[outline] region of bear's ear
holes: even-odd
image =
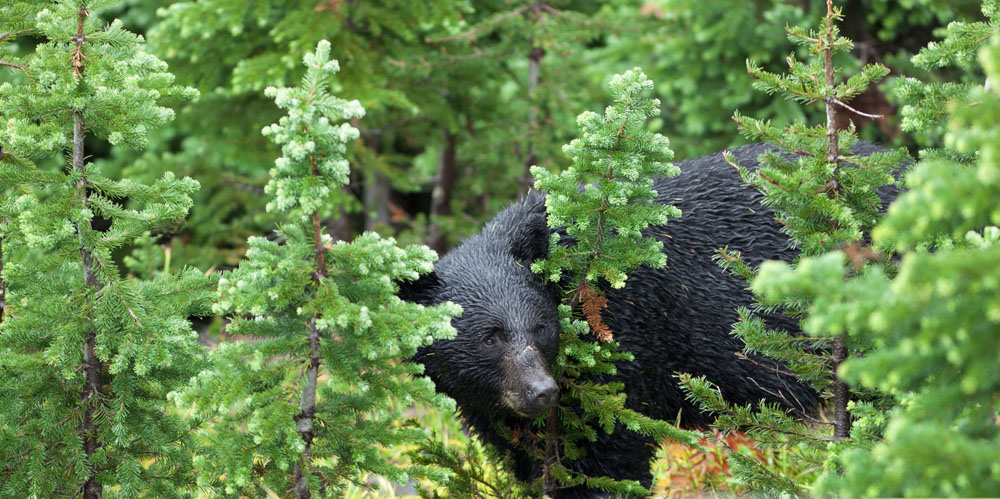
[[[443,285],[435,272],[431,272],[420,276],[417,280],[411,281],[395,281],[399,288],[398,296],[402,300],[428,306],[436,305],[444,300],[437,297]]]
[[[523,220],[517,230],[510,235],[511,253],[515,258],[528,264],[539,258],[544,258],[548,256],[549,248],[550,231],[546,222],[546,214],[544,210],[540,213],[532,213]]]

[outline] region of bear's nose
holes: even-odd
[[[530,383],[528,394],[528,399],[535,404],[541,407],[548,408],[555,404],[559,391],[557,384],[551,377],[547,377]]]

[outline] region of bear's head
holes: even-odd
[[[547,256],[550,233],[545,221],[544,197],[532,194],[499,214],[480,233],[469,238],[439,261],[432,272],[413,282],[400,283],[400,297],[408,301],[429,305],[450,301],[462,306],[463,313],[451,321],[458,333],[454,339],[438,341],[419,350],[412,360],[425,364],[426,373],[436,384],[439,390],[454,398],[464,410],[473,409],[485,415],[533,417],[543,414],[558,401],[558,387],[550,371],[558,350],[559,327],[556,292],[530,271],[531,261]]]

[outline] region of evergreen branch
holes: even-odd
[[[757,134],[767,142],[773,143],[790,152],[807,157],[815,157],[814,153],[794,146],[782,136],[775,133],[768,127],[762,126],[755,120],[751,119],[756,127],[752,130],[740,119],[744,117],[734,113],[733,121],[737,123],[739,131],[744,132],[751,132]],[[730,161],[726,161],[733,166],[738,166]]]
[[[566,13],[556,9],[545,3],[540,3],[540,9],[562,19],[575,23],[590,27],[595,27],[600,29],[620,31],[631,32],[641,32],[643,28],[619,25],[610,25],[603,23],[586,19],[580,18],[576,16],[568,15]]]
[[[0,42],[12,36],[16,37],[25,34],[35,31],[35,29],[26,29],[17,31],[9,32],[0,35]]]
[[[12,63],[4,61],[0,61],[0,66],[11,67],[22,70],[26,70],[25,66]]]
[[[785,381],[784,377],[778,376],[780,380],[794,400],[795,405],[793,406],[792,401],[788,399],[783,392],[776,392],[765,387],[751,377],[746,378],[759,389],[764,392],[776,397],[786,403],[787,407],[796,407],[798,415],[802,419],[814,424],[825,425],[833,425],[834,423],[818,419],[810,416],[809,410],[798,398]],[[773,371],[795,377],[795,374],[787,371],[782,371],[775,367]],[[738,351],[736,357],[746,360],[750,358]],[[761,364],[754,361],[757,366]]]
[[[489,20],[480,25],[460,34],[451,36],[434,39],[425,39],[426,43],[436,44],[462,40],[470,43],[476,39],[480,32],[499,24],[509,19],[523,14],[529,10],[537,8],[537,3],[535,4],[528,4],[512,11]]]

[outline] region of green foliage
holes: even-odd
[[[322,231],[320,213],[335,210],[340,186],[348,181],[346,146],[359,132],[343,120],[362,115],[360,104],[333,96],[330,77],[340,68],[330,57],[330,42],[322,41],[304,59],[308,72],[295,88],[267,88],[267,92],[288,114],[262,132],[281,145],[284,154],[276,160],[266,191],[273,196],[268,209],[287,212],[286,223],[277,230],[280,241],[251,237],[245,261],[220,279],[215,312],[232,316],[226,332],[246,339],[222,344],[212,355],[213,369],[202,372],[176,402],[211,422],[199,435],[207,445],[194,460],[200,484],[224,495],[260,495],[266,490],[306,497],[312,492],[332,497],[371,471],[405,483],[407,474],[378,452],[379,445],[398,445],[427,439],[427,430],[397,425],[402,411],[389,403],[428,403],[445,410],[455,410],[449,399],[435,393],[429,380],[414,377],[423,367],[400,361],[435,339],[455,335],[449,319],[460,311],[451,303],[427,308],[397,299],[394,280],[411,279],[431,269],[435,254],[425,246],[398,247],[393,239],[366,232],[351,242],[336,242]],[[427,473],[419,466],[412,467],[417,474]]]
[[[351,244],[332,242],[378,226],[409,242],[440,234],[445,247],[471,232],[524,188],[528,164],[548,191],[553,223],[567,227],[550,258],[534,268],[568,286],[569,305],[559,308],[564,332],[555,366],[564,399],[537,436],[559,440],[562,459],[580,457],[582,440],[617,428],[694,443],[693,435],[627,410],[621,385],[594,382],[628,360],[601,320],[601,288],[623,285],[636,264],[663,264],[656,242],[639,237],[643,226],[677,215],[671,207],[650,204],[649,179],[674,172],[663,132],[682,158],[741,142],[728,119],[734,107],[747,140],[773,142],[798,156],[772,154],[743,178],[760,188],[807,258],[798,265],[751,268],[734,252],[719,253],[720,266],[753,282],[761,302],[741,310],[734,330],[751,352],[774,358],[827,394],[838,379],[852,384],[850,437],[833,442],[828,421],[799,421],[775,408],[730,407],[704,379],[682,378],[706,408],[719,411],[719,427],[748,430],[765,448],[784,449],[779,467],[734,451],[731,485],[755,490],[848,495],[992,495],[997,488],[996,364],[998,200],[998,43],[998,0],[844,0],[852,19],[842,29],[859,44],[831,57],[838,70],[831,84],[822,65],[803,63],[825,31],[777,33],[818,15],[823,3],[794,0],[420,1],[8,1],[0,6],[0,457],[2,497],[260,495],[357,493],[373,471],[398,482],[418,477],[429,495],[522,497],[549,484],[517,484],[499,457],[475,443],[445,444],[402,417],[409,403],[430,403],[450,416],[454,409],[400,359],[449,330],[450,307],[424,310],[395,300],[393,282],[429,269],[432,253],[367,233]],[[812,127],[831,98],[840,113],[897,90],[903,135],[894,138],[893,121],[860,132],[924,148],[903,195],[880,223],[875,192],[903,156],[897,152],[861,158],[849,153],[853,129],[835,136],[839,157],[830,159],[827,127]],[[239,341],[225,342],[206,364],[188,320],[211,313]],[[607,76],[636,65],[645,67],[657,86],[632,73],[611,82],[615,98],[638,97],[604,115],[579,112],[599,106]],[[580,476],[559,465],[549,468],[552,481],[641,494],[638,484]],[[771,331],[756,313],[764,308],[800,316],[807,337]],[[443,164],[450,153],[457,164],[445,211],[425,207],[446,185]],[[832,377],[829,344],[838,337],[856,353]],[[896,264],[857,245],[870,230],[875,250],[899,252]],[[892,87],[872,88],[887,70],[870,61],[883,62],[899,75]],[[212,269],[237,267],[224,275],[211,310]],[[762,93],[747,91],[746,59]],[[409,464],[395,459],[388,447],[411,450]],[[298,56],[324,39],[318,50],[303,68]],[[908,60],[933,33],[941,37]],[[334,81],[335,57],[346,66]],[[180,86],[160,59],[171,62]]]
[[[142,180],[168,169],[198,178],[202,184],[187,228],[171,243],[175,261],[205,268],[237,265],[246,237],[267,230],[274,221],[265,213],[261,193],[274,151],[255,131],[279,118],[273,107],[260,93],[267,85],[297,80],[302,73],[294,55],[322,39],[330,39],[336,57],[346,66],[336,82],[341,91],[357,97],[368,113],[360,126],[362,140],[347,153],[353,168],[353,182],[343,196],[349,217],[342,217],[337,236],[347,239],[361,228],[393,231],[403,241],[423,241],[435,227],[449,245],[473,232],[528,184],[526,165],[538,164],[552,169],[567,163],[557,149],[574,136],[574,118],[581,110],[598,105],[604,79],[621,65],[613,59],[594,56],[603,50],[602,36],[622,28],[635,37],[650,22],[636,13],[641,2],[632,0],[621,10],[589,0],[570,2],[490,2],[459,0],[444,2],[363,2],[269,1],[252,3],[227,0],[170,3],[161,9],[162,20],[148,29],[156,53],[178,69],[178,78],[203,92],[199,102],[179,109],[176,124],[162,133],[157,147],[141,156],[118,148],[111,159],[100,163],[104,171]],[[442,201],[448,212],[427,213],[426,199],[447,175],[438,174],[441,156],[451,151],[455,154],[454,184]],[[537,46],[542,52],[537,86],[530,83],[529,53]]]
[[[944,39],[939,42],[932,42],[911,59],[917,67],[930,71],[953,66],[963,71],[966,76],[965,81],[924,81],[910,77],[902,78],[897,82],[896,91],[903,103],[901,127],[907,131],[929,136],[937,143],[944,134],[949,115],[949,106],[975,106],[979,103],[973,100],[969,91],[984,84],[978,76],[971,78],[977,68],[976,55],[980,49],[1000,27],[1000,3],[995,0],[985,0],[982,5],[982,14],[987,17],[987,22],[952,22],[946,27]],[[932,148],[921,151],[921,156],[928,158],[941,157],[960,160],[964,164],[974,163],[974,156],[963,156],[950,147],[944,149]]]
[[[338,61],[329,59],[330,44],[320,42],[315,54],[307,54],[304,62],[308,69],[300,86],[292,88],[267,87],[265,94],[274,99],[277,107],[289,110],[277,123],[264,128],[262,133],[276,143],[282,146],[282,156],[278,158],[270,172],[271,179],[265,187],[265,192],[275,197],[267,206],[268,211],[289,211],[292,216],[327,210],[332,195],[338,191],[338,187],[349,182],[349,165],[344,156],[346,144],[358,138],[358,130],[346,122],[336,126],[330,122],[361,117],[365,114],[358,101],[345,101],[329,94],[324,80],[339,70]]]
[[[849,152],[856,141],[853,128],[839,132],[835,126],[835,112],[853,110],[846,104],[890,71],[875,63],[844,79],[833,65],[833,54],[851,49],[852,41],[841,36],[836,22],[842,19],[841,11],[828,3],[828,12],[818,29],[788,28],[789,37],[816,57],[813,62],[801,62],[793,55],[787,58],[788,74],[771,74],[749,60],[746,68],[755,79],[754,88],[768,93],[779,94],[806,104],[823,103],[827,114],[826,126],[811,126],[798,122],[782,129],[766,121],[735,114],[734,119],[748,139],[770,142],[780,149],[762,155],[756,172],[735,164],[743,180],[764,193],[764,204],[773,209],[792,245],[800,248],[803,256],[817,255],[846,245],[859,255],[854,266],[859,269],[867,258],[879,258],[874,251],[857,249],[878,220],[882,205],[876,190],[895,181],[893,173],[907,156],[904,150],[860,156]],[[766,355],[779,360],[833,403],[834,421],[815,420],[799,400],[784,400],[791,410],[765,405],[758,408],[731,406],[709,381],[685,375],[680,377],[689,397],[704,409],[719,413],[715,426],[725,432],[743,430],[765,448],[788,449],[811,468],[828,473],[838,471],[834,457],[845,448],[871,446],[879,435],[852,439],[847,386],[838,376],[838,366],[849,356],[868,351],[869,343],[844,335],[843,331],[809,327],[813,318],[810,312],[826,304],[806,292],[768,293],[766,287],[775,285],[771,261],[754,270],[738,254],[723,248],[718,255],[721,266],[751,282],[758,310],[778,310],[803,320],[803,329],[814,338],[793,336],[786,331],[772,330],[750,309],[739,309],[740,319],[732,333],[745,342],[747,352]],[[803,494],[816,478],[816,472],[786,477],[751,460],[735,458],[734,472],[749,488]],[[827,277],[842,280],[851,272],[843,266],[827,268]],[[874,398],[882,410],[884,402],[874,393],[857,393],[855,397]],[[807,260],[795,268],[804,275],[812,271]],[[880,414],[873,405],[868,404],[869,414]],[[811,286],[823,286],[817,275]],[[867,424],[868,433],[882,429]]]
[[[155,148],[140,156],[127,150],[113,149],[111,158],[101,163],[103,170],[139,179],[170,169],[198,178],[204,187],[197,195],[189,226],[171,244],[176,261],[205,268],[236,266],[249,236],[269,230],[276,220],[264,208],[269,196],[262,195],[277,149],[257,134],[261,128],[280,119],[280,112],[262,92],[266,87],[300,80],[304,72],[298,56],[322,39],[330,40],[336,57],[347,67],[335,84],[338,90],[357,97],[369,113],[364,125],[373,131],[348,154],[354,165],[354,183],[339,199],[347,212],[359,212],[363,181],[379,176],[399,191],[410,192],[434,173],[410,170],[414,153],[391,150],[396,141],[439,141],[440,130],[428,127],[424,117],[447,112],[436,83],[413,86],[423,76],[389,63],[418,52],[429,29],[452,23],[465,8],[463,2],[364,2],[269,1],[250,3],[227,0],[191,2],[160,2],[152,7],[137,7],[128,11],[160,9],[160,21],[149,27],[150,39],[156,53],[178,69],[178,78],[203,92],[199,102],[179,109],[176,124],[163,132]],[[415,135],[400,136],[396,129],[417,120]],[[346,222],[346,230],[336,230],[338,237],[349,239],[352,227]],[[417,106],[421,98],[432,98],[427,106]]]
[[[552,227],[566,227],[566,235],[553,234],[549,257],[532,263],[532,270],[555,282],[568,282],[567,294],[572,295],[571,304],[559,306],[562,330],[554,374],[563,389],[555,420],[547,422],[547,439],[558,438],[566,461],[581,457],[583,451],[577,444],[581,439],[596,440],[598,427],[610,435],[618,425],[659,441],[668,438],[694,444],[695,434],[678,429],[667,422],[652,419],[626,408],[622,384],[589,382],[594,375],[616,373],[616,362],[632,361],[631,354],[621,350],[599,315],[607,300],[597,291],[598,286],[623,287],[628,275],[641,265],[665,266],[661,243],[641,233],[649,225],[662,225],[681,214],[675,206],[656,203],[656,191],[651,188],[656,176],[676,176],[680,171],[668,161],[672,156],[666,137],[646,131],[646,120],[658,112],[660,101],[647,97],[653,84],[638,67],[611,78],[610,88],[613,101],[603,116],[589,111],[579,115],[580,137],[563,148],[574,164],[557,175],[537,166],[532,168],[537,188],[546,193],[547,223]],[[637,482],[580,476],[545,454],[551,476],[544,476],[546,491],[556,482],[566,485],[586,484],[592,488],[624,494],[649,494]],[[581,313],[588,321],[574,320],[573,313]]]
[[[45,7],[48,2],[17,2],[9,1],[0,6],[0,45],[0,66],[24,71],[23,58],[19,57],[16,42],[19,37],[35,33],[35,18],[38,11]]]
[[[424,488],[419,491],[421,497],[429,498],[450,497],[488,497],[502,499],[512,499],[532,496],[532,490],[524,484],[516,480],[511,470],[513,466],[509,456],[500,456],[491,448],[487,448],[477,440],[471,440],[464,451],[442,441],[439,434],[435,433],[433,437],[422,443],[418,449],[408,452],[408,456],[414,463],[430,467],[442,467],[450,472],[445,483],[447,487],[447,496],[435,490]]]
[[[833,123],[813,127],[797,122],[784,130],[767,122],[735,113],[734,119],[748,139],[768,142],[800,156],[792,159],[776,153],[762,155],[760,170],[753,172],[739,167],[741,177],[765,193],[765,204],[776,211],[785,231],[805,255],[812,255],[856,241],[874,225],[881,205],[875,189],[895,181],[892,173],[906,155],[902,150],[889,154],[878,153],[862,158],[849,153],[856,139],[847,131],[830,136]],[[777,93],[807,104],[825,102],[829,116],[838,107],[845,109],[845,103],[888,74],[888,68],[879,64],[867,65],[858,73],[839,83],[827,78],[828,70],[835,80],[835,71],[821,60],[806,64],[789,55],[787,75],[772,74],[749,60],[746,68],[755,79],[754,88],[772,94]],[[838,12],[814,32],[797,27],[789,29],[789,37],[815,55],[832,54],[852,48],[851,40],[841,37],[835,22],[842,19]]]
[[[783,122],[803,118],[808,111],[790,101],[773,99],[753,92],[733,90],[748,82],[743,65],[749,57],[773,71],[784,66],[783,56],[793,48],[788,41],[773,34],[788,25],[799,25],[808,17],[799,2],[710,0],[662,0],[643,3],[643,13],[656,23],[638,36],[623,31],[609,41],[609,50],[631,64],[640,64],[656,82],[655,93],[663,100],[662,116],[654,121],[662,133],[672,137],[672,146],[681,158],[716,152],[741,142],[729,119],[734,109],[739,108],[758,116],[776,119]]]
[[[163,98],[193,96],[195,91],[174,85],[164,63],[144,51],[141,38],[124,30],[118,22],[105,25],[90,12],[110,3],[66,0],[50,4],[31,19],[4,19],[5,28],[30,29],[44,39],[33,53],[19,60],[28,76],[23,82],[0,84],[0,108],[5,120],[0,136],[4,157],[0,167],[4,223],[6,306],[0,337],[0,426],[3,496],[64,497],[99,494],[107,486],[123,497],[146,495],[181,498],[192,491],[190,421],[166,410],[166,393],[183,385],[202,365],[201,351],[187,318],[208,313],[211,283],[199,271],[164,272],[149,280],[121,278],[112,251],[131,245],[142,233],[169,231],[183,221],[198,183],[168,172],[150,185],[104,177],[83,161],[85,135],[134,146],[143,146],[151,129],[172,118],[172,112],[161,105]],[[25,159],[69,152],[71,169],[38,168]],[[24,4],[10,4],[2,15],[25,15]],[[100,232],[90,226],[97,216],[111,223]],[[126,210],[115,200],[129,198],[132,208]]]
[[[577,118],[581,136],[564,147],[565,154],[573,159],[573,165],[558,175],[541,168],[533,168],[537,189],[547,193],[546,204],[549,226],[566,228],[566,235],[574,241],[574,246],[559,245],[560,235],[553,235],[551,254],[546,259],[533,264],[532,269],[555,282],[559,280],[563,269],[571,269],[575,277],[593,283],[603,278],[615,288],[623,287],[628,274],[643,264],[660,267],[666,264],[661,244],[653,237],[644,237],[641,231],[650,225],[663,225],[671,218],[680,216],[680,210],[670,205],[655,203],[656,193],[651,187],[656,176],[671,177],[679,174],[678,168],[668,162],[672,157],[666,137],[645,130],[646,120],[658,112],[659,101],[646,96],[653,85],[637,68],[611,78],[610,89],[614,103],[603,116],[587,111]]]
[[[978,106],[957,108],[949,122],[948,144],[962,154],[975,153],[976,163],[970,167],[941,158],[923,160],[906,179],[911,191],[903,194],[874,234],[875,239],[894,243],[903,254],[898,274],[893,276],[878,266],[869,267],[860,277],[844,281],[838,273],[845,256],[836,252],[804,261],[797,270],[777,264],[767,266],[768,280],[761,279],[764,292],[774,296],[811,296],[816,303],[805,326],[810,331],[826,331],[868,338],[879,348],[861,358],[852,359],[842,367],[843,375],[854,383],[898,395],[900,403],[885,424],[884,436],[867,452],[855,448],[840,455],[844,476],[830,476],[820,483],[820,490],[853,495],[902,496],[971,496],[992,494],[1000,484],[995,458],[1000,454],[1000,433],[996,424],[998,377],[996,369],[998,306],[996,287],[1000,279],[1000,253],[996,244],[998,216],[994,200],[1000,193],[997,128],[1000,117],[1000,97],[995,90],[974,89],[970,94]],[[992,41],[979,52],[984,71],[992,81],[1000,77],[1000,41],[994,33]],[[950,237],[967,229],[966,237],[955,237],[951,245],[930,252],[920,243]],[[930,195],[951,207],[952,214],[943,219],[935,207],[918,203]]]

